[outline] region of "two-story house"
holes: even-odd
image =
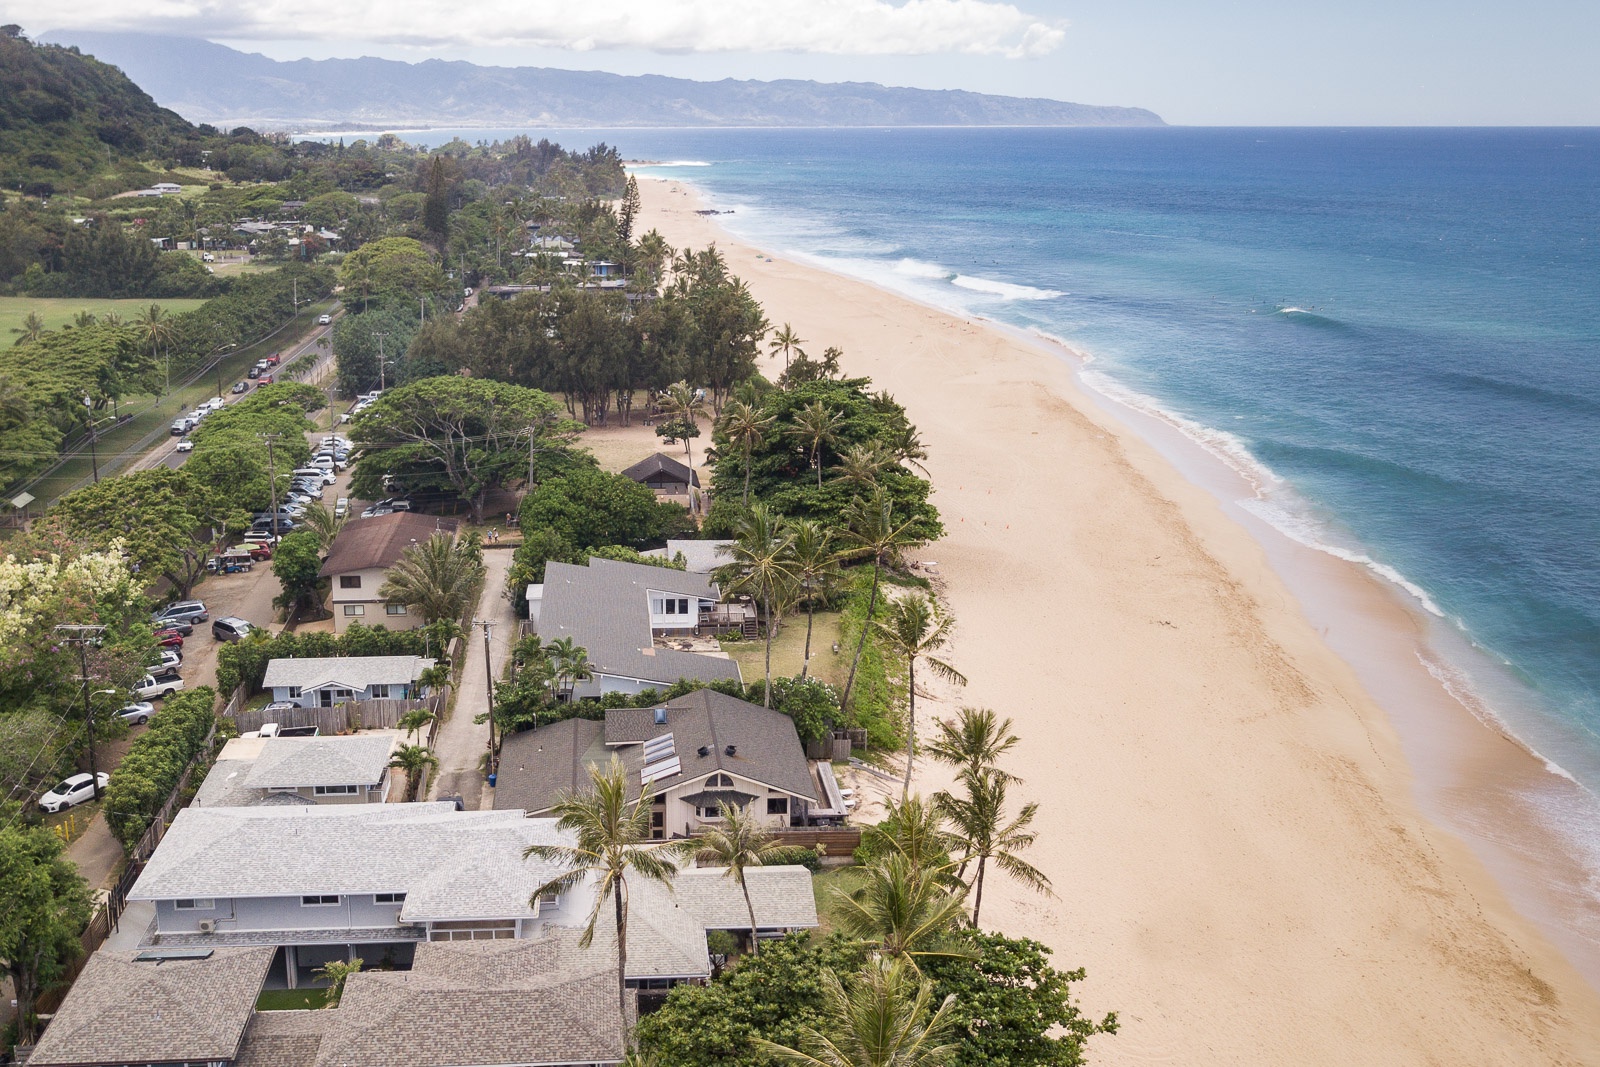
[[[720,805],[743,809],[773,829],[805,824],[806,817],[824,796],[789,716],[704,688],[654,708],[609,710],[603,723],[577,717],[507,737],[503,743],[494,802],[498,809],[523,809],[536,816],[550,811],[563,794],[580,793],[589,787],[589,769],[619,757],[627,771],[630,794],[636,798],[648,783],[654,792],[653,837],[685,837],[706,826],[721,823]]]
[[[411,629],[423,625],[424,619],[405,605],[387,602],[379,596],[388,569],[396,563],[407,548],[441,532],[454,537],[457,527],[456,521],[406,512],[397,512],[389,515],[353,519],[346,523],[333,542],[319,574],[330,581],[329,607],[333,614],[336,633],[343,633],[353,622],[395,630]]]
[[[576,683],[573,698],[596,697],[606,692],[636,693],[648,688],[663,688],[683,679],[708,683],[722,679],[741,680],[738,666],[710,641],[702,651],[677,648],[672,638],[690,639],[719,628],[740,628],[745,612],[754,625],[754,606],[746,604],[722,605],[716,585],[707,575],[593,557],[585,566],[548,562],[544,582],[526,588],[530,620],[544,643],[568,636],[587,652],[593,677]],[[741,613],[738,620],[727,621],[730,609]]]
[[[241,737],[228,740],[195,796],[193,804],[200,807],[232,807],[266,805],[383,803],[388,799],[391,783],[389,760],[404,736],[399,731],[379,730],[347,735],[277,738]]]

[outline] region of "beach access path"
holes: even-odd
[[[986,884],[985,924],[1050,945],[1056,966],[1088,968],[1075,992],[1087,1014],[1118,1010],[1123,1030],[1090,1042],[1095,1064],[1420,1065],[1600,1063],[1600,998],[1548,941],[1514,910],[1470,850],[1420,816],[1396,733],[1385,715],[1311,625],[1258,544],[1206,493],[1077,386],[1067,359],[1009,333],[917,304],[876,287],[754,250],[720,230],[681,182],[641,180],[641,230],[655,228],[678,250],[716,243],[775,324],[791,323],[810,351],[840,345],[845,369],[896,395],[922,432],[947,537],[923,554],[938,561],[958,631],[950,657],[972,683],[946,700],[931,700],[920,730],[959,703],[990,707],[1011,718],[1023,740],[1007,767],[1025,779],[1014,800],[1038,800],[1040,840],[1026,857],[1054,880],[1054,898],[1035,896],[996,876]],[[917,783],[925,792],[945,784],[944,769],[918,760]]]

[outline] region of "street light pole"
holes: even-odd
[[[486,619],[481,621],[484,639],[488,710],[489,740],[489,753],[488,768],[490,776],[497,773],[496,758],[494,707],[494,687],[492,667],[490,660],[490,645],[493,622]]]
[[[84,708],[88,751],[94,800],[102,798],[94,737],[94,717],[89,687],[90,681],[87,658],[87,648],[91,635],[98,636],[105,628],[97,625],[74,625],[62,624],[55,627],[57,632],[67,635],[64,639],[67,643],[76,644],[79,652],[81,672],[80,678]]]
[[[266,441],[269,454],[269,478],[271,495],[273,550],[276,554],[279,536],[275,465],[274,444],[283,435],[276,433],[258,433],[258,437]]]
[[[94,483],[98,484],[97,438],[91,397],[85,395],[83,400],[86,410],[86,422],[88,427]]]

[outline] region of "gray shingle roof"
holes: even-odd
[[[250,1022],[239,1056],[232,1067],[312,1067],[315,1063],[323,1036],[338,1014],[333,1010],[308,1010],[304,1011],[277,1011],[257,1013]]]
[[[275,951],[270,948],[219,948],[203,959],[138,962],[132,953],[101,949],[90,958],[29,1060],[42,1066],[231,1060],[236,1054]]]
[[[334,541],[320,572],[320,577],[329,577],[358,570],[386,569],[393,565],[413,541],[422,542],[438,531],[453,535],[457,527],[456,521],[407,512],[396,512],[390,515],[352,519],[346,523]]]
[[[587,789],[589,764],[606,764],[612,756],[606,745],[625,745],[615,751],[627,770],[631,796],[641,791],[642,742],[672,732],[681,772],[655,781],[658,793],[722,770],[809,800],[817,800],[814,780],[793,723],[786,715],[710,690],[699,690],[661,705],[667,709],[667,724],[654,723],[654,709],[614,709],[606,713],[605,724],[574,719],[505,738],[495,797],[496,809],[520,809],[537,814],[549,810],[561,793]],[[726,754],[729,743],[735,747],[734,756]]]
[[[400,732],[385,730],[342,736],[266,739],[261,752],[245,776],[244,785],[249,788],[266,790],[339,785],[375,785],[383,779],[390,757],[401,737]]]
[[[745,875],[758,928],[811,928],[819,925],[811,873],[804,867],[790,864],[746,869]],[[706,929],[748,930],[749,918],[742,891],[723,867],[704,867],[683,870],[674,881],[674,893],[680,905],[696,914]]]
[[[651,480],[662,481],[669,480],[696,487],[700,485],[697,473],[684,463],[662,453],[656,453],[622,471],[621,475],[642,484]]]
[[[403,685],[413,683],[423,671],[434,665],[435,660],[416,656],[376,656],[372,657],[317,657],[272,659],[268,664],[262,684],[267,689],[283,686],[310,689],[332,683],[358,691],[374,684]]]
[[[525,845],[566,843],[570,836],[556,830],[553,820],[523,818],[520,812],[457,812],[449,802],[440,803],[312,807],[187,808],[180,812],[129,896],[136,900],[153,900],[198,897],[270,897],[320,893],[406,892],[402,915],[405,921],[530,917],[528,898],[534,888],[560,873],[557,867],[520,857]]]
[[[586,567],[555,562],[547,563],[538,631],[545,643],[566,636],[587,650],[591,666],[600,673],[670,685],[681,678],[703,682],[740,678],[738,666],[731,659],[654,647],[649,618],[649,594],[650,590],[715,600],[720,595],[707,576],[652,566],[591,558]]]
[[[734,543],[730,540],[684,539],[669,539],[664,549],[647,550],[644,554],[672,560],[681,554],[684,559],[686,570],[692,573],[709,574],[732,561],[729,547]]]

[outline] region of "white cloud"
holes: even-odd
[[[460,5],[421,0],[253,0],[81,0],[63,6],[58,0],[5,0],[6,19],[34,28],[143,31],[239,40],[361,40],[422,47],[461,46],[526,46],[577,50],[634,49],[671,53],[722,52],[787,52],[842,55],[921,55],[953,53],[1031,58],[1054,52],[1066,36],[1062,21],[1036,17],[998,0],[659,0],[468,0]]]

